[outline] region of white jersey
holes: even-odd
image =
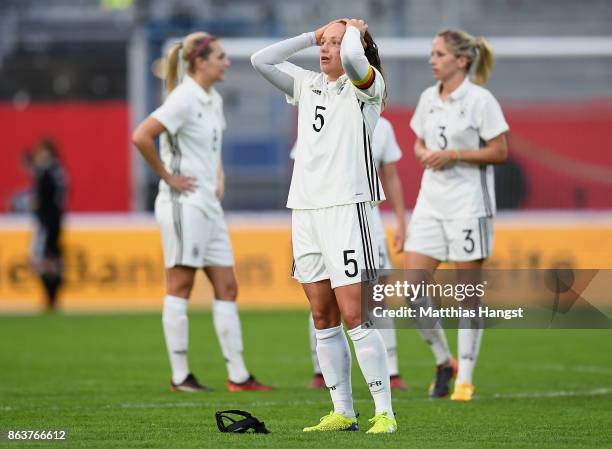
[[[373,134],[372,141],[372,146],[374,161],[379,170],[383,165],[396,162],[400,160],[402,156],[401,150],[397,142],[391,123],[385,117],[380,117]],[[379,244],[386,244],[386,238],[383,221],[380,214],[379,207],[373,208],[373,231]]]
[[[402,157],[402,153],[395,136],[391,123],[385,118],[381,116],[376,125],[372,138],[372,149],[375,166],[380,169],[382,165],[399,161]],[[297,147],[297,140],[290,151],[290,159],[294,160]]]
[[[486,142],[509,130],[498,102],[488,90],[473,83],[466,77],[463,83],[443,102],[439,95],[439,83],[425,90],[422,94],[410,124],[417,137],[423,139],[427,148],[433,151],[454,150],[478,150]],[[413,216],[443,219],[452,219],[472,217],[492,217],[496,212],[493,165],[477,165],[465,162],[454,162],[437,171],[428,168],[424,171],[418,197]]]
[[[370,96],[358,88],[344,74],[334,82],[328,82],[326,74],[309,71],[293,66],[292,74],[294,81],[293,97],[287,97],[288,102],[298,106],[298,135],[295,154],[295,161],[287,205],[291,209],[316,209],[339,205],[367,202],[377,203],[385,199],[374,160],[371,144],[372,132],[379,118],[385,86],[382,76],[375,68],[374,95]]]
[[[381,116],[376,124],[372,138],[372,151],[375,166],[379,169],[385,164],[393,163],[398,161],[402,158],[402,153],[395,136],[391,123],[385,118]],[[384,227],[378,207],[373,207],[373,231],[378,241],[384,243],[386,239]],[[297,141],[290,151],[290,158],[295,159],[297,147]]]
[[[217,174],[220,162],[222,139],[222,132],[225,127],[222,98],[213,87],[209,94],[203,89],[188,75],[169,95],[163,104],[150,115],[156,119],[168,130],[161,136],[160,155],[166,169],[171,173],[196,178],[197,188],[192,192],[180,194],[170,188],[166,181],[160,180],[158,198],[194,205],[210,215],[217,214],[222,210],[216,195]]]

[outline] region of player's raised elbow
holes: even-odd
[[[265,63],[263,58],[262,55],[262,51],[260,50],[251,55],[250,60],[253,67],[253,68],[259,72],[261,72],[261,69]]]

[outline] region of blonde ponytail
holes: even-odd
[[[182,42],[173,45],[170,49],[167,56],[166,61],[165,67],[166,93],[168,94],[177,86],[178,80],[178,74],[179,54],[182,47]]]
[[[475,45],[477,52],[477,57],[475,63],[475,69],[473,79],[474,83],[483,86],[485,85],[492,71],[494,63],[494,57],[491,45],[489,43],[484,37],[481,36],[475,39]]]
[[[467,73],[470,73],[470,69],[474,68],[472,80],[474,83],[482,86],[485,85],[492,71],[494,63],[494,57],[491,45],[484,37],[480,37],[476,38],[463,30],[447,29],[443,29],[436,34],[443,38],[449,50],[457,57],[464,56],[468,61],[466,69]]]

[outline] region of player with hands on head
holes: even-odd
[[[254,68],[267,80],[286,95],[287,101],[298,108],[298,134],[293,172],[287,205],[292,211],[292,244],[294,260],[293,276],[301,283],[309,301],[316,331],[318,361],[335,408],[317,424],[303,431],[358,430],[358,425],[352,399],[350,348],[341,324],[342,319],[353,342],[358,362],[375,403],[375,413],[369,433],[391,433],[398,429],[392,408],[388,369],[384,344],[381,335],[361,313],[361,296],[362,282],[375,279],[378,262],[374,254],[372,224],[372,206],[384,200],[384,193],[379,180],[371,149],[371,137],[383,107],[385,88],[378,51],[365,22],[358,19],[340,19],[331,22],[315,31],[278,42],[255,53],[251,58]],[[321,72],[309,71],[288,62],[288,58],[295,53],[315,45],[319,46]]]
[[[221,155],[222,135],[225,125],[222,98],[213,85],[223,80],[230,63],[219,39],[207,33],[197,32],[188,35],[170,49],[166,64],[166,82],[167,96],[163,104],[139,125],[133,133],[133,142],[160,180],[159,191],[155,203],[155,213],[161,232],[167,279],[167,294],[164,300],[162,322],[172,372],[171,389],[175,391],[201,392],[207,390],[189,370],[187,357],[188,341],[188,324],[187,309],[197,270],[202,268],[212,285],[215,297],[212,309],[214,324],[228,372],[227,389],[231,391],[267,391],[272,389],[258,382],[247,369],[243,357],[243,342],[236,300],[238,287],[234,272],[233,254],[221,204],[224,192],[224,179]],[[161,142],[159,155],[154,141],[159,137]]]
[[[410,125],[416,136],[414,150],[416,159],[425,167],[418,197],[409,225],[405,247],[405,265],[408,270],[422,270],[432,274],[442,261],[452,261],[458,270],[458,282],[475,282],[486,259],[490,257],[492,251],[495,205],[493,164],[502,164],[507,158],[506,134],[509,129],[497,100],[484,86],[493,67],[493,54],[489,43],[482,37],[476,38],[461,30],[443,29],[434,37],[429,61],[436,84],[428,88],[422,93]],[[457,376],[451,400],[470,401],[474,393],[472,375],[479,351],[483,331],[481,319],[460,318],[458,325],[458,373],[441,324],[418,324],[418,329],[426,342],[430,345],[436,361],[436,376],[430,390],[431,397],[446,397],[449,393],[449,384],[452,377]],[[431,297],[412,298],[416,307],[431,307]],[[465,300],[461,307],[476,308],[479,302]]]
[[[402,152],[397,142],[391,122],[385,118],[381,116],[376,125],[372,138],[372,149],[374,162],[381,175],[381,180],[385,194],[390,202],[395,216],[395,224],[391,243],[394,254],[403,254],[406,233],[405,212],[405,206],[400,178],[397,169],[397,162],[402,158]],[[389,369],[391,389],[406,390],[406,385],[399,372],[396,332],[392,318],[378,318],[377,323],[385,345]],[[393,269],[389,252],[386,233],[378,205],[373,210],[373,231],[375,238],[380,269]],[[316,333],[311,313],[309,319],[309,336],[314,374],[310,384],[312,389],[325,388],[325,383],[318,362],[316,351]],[[380,283],[385,284],[385,279],[381,276]],[[294,150],[291,157],[295,158]]]

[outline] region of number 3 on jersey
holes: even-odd
[[[438,144],[441,150],[445,150],[447,148],[448,142],[446,135],[444,134],[446,126],[437,126],[440,130],[439,138]]]
[[[315,110],[315,119],[314,117],[315,122],[312,126],[313,128],[316,132],[320,132],[324,125],[324,117],[319,111],[319,110],[324,111],[327,109],[323,106],[316,105]]]

